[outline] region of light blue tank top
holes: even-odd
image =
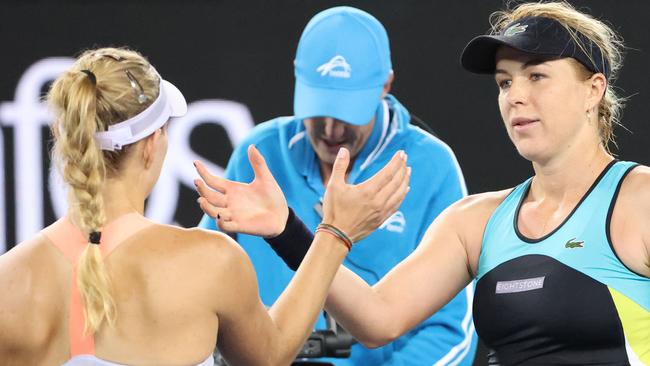
[[[650,311],[650,279],[641,276],[628,269],[619,259],[613,250],[610,242],[609,225],[611,211],[624,177],[637,164],[632,162],[616,161],[605,170],[562,224],[552,232],[542,238],[534,240],[528,239],[518,232],[516,219],[523,200],[529,191],[532,178],[516,187],[492,215],[485,229],[478,269],[477,280],[489,271],[504,262],[523,255],[538,254],[550,256],[567,265],[622,293]]]
[[[495,349],[501,361],[512,363],[536,361],[540,364],[560,363],[560,359],[588,361],[586,354],[594,354],[593,358],[602,360],[605,355],[612,360],[622,360],[634,365],[650,365],[650,279],[632,271],[618,257],[611,242],[610,231],[611,217],[621,185],[628,173],[639,164],[614,160],[600,175],[566,219],[553,231],[539,239],[529,239],[519,232],[517,221],[521,207],[530,189],[532,178],[516,187],[495,210],[485,228],[478,266],[476,295],[474,300],[475,322],[479,334],[489,346]],[[581,343],[594,341],[588,352]],[[611,343],[599,344],[604,339]]]

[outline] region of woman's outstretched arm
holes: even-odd
[[[244,252],[238,248],[229,251],[231,258],[224,264],[233,271],[225,277],[237,279],[224,284],[234,296],[230,299],[224,299],[224,304],[218,311],[220,326],[218,345],[226,359],[236,364],[262,364],[266,365],[287,364],[291,362],[309,334],[324,302],[329,286],[348,250],[340,238],[328,232],[319,232],[315,237],[295,276],[275,304],[267,311],[260,300],[254,271]],[[398,208],[408,189],[409,172],[403,152],[398,153],[379,173],[369,180],[358,185],[348,185],[345,181],[345,174],[349,161],[349,153],[343,148],[341,153],[337,158],[324,200],[324,212],[323,223],[330,224],[346,233],[354,241],[363,238],[375,229]],[[285,221],[275,227],[259,220],[275,221],[276,214],[257,216],[265,210],[245,209],[255,194],[286,208],[282,194],[268,171],[261,155],[252,147],[248,151],[256,176],[255,180],[249,184],[236,183],[209,175],[199,162],[197,168],[203,179],[216,191],[208,191],[204,182],[196,182],[202,197],[200,202],[205,211],[219,217],[219,226],[244,228],[252,223],[273,231],[282,230]],[[206,196],[220,199],[219,204],[212,207],[215,211],[206,210]],[[242,193],[242,200],[230,200]]]

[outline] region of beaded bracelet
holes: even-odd
[[[341,240],[349,251],[351,250],[352,246],[352,242],[350,238],[341,230],[330,224],[320,223],[317,228],[315,232],[326,232],[336,237]]]

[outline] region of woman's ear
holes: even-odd
[[[156,152],[158,139],[160,139],[162,133],[162,129],[157,129],[155,132],[144,139],[144,146],[142,152],[142,160],[144,163],[145,170],[146,169],[150,168],[153,163]]]
[[[386,82],[385,82],[381,96],[382,99],[390,92],[394,78],[394,72],[391,70],[389,74]]]
[[[587,81],[589,88],[586,109],[589,111],[595,108],[597,109],[601,101],[604,97],[607,86],[607,80],[605,76],[601,73],[594,73]]]

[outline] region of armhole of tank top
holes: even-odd
[[[620,190],[625,179],[630,172],[640,164],[634,164],[628,167],[621,177],[617,185],[611,200],[607,214],[606,219],[606,234],[607,242],[609,246],[611,251],[620,264],[626,268],[630,272],[642,278],[650,278],[638,273],[626,265],[621,259],[615,249],[611,236],[611,223],[613,212]]]
[[[481,260],[484,254],[484,246],[488,229],[493,218],[497,211],[504,202],[516,191],[519,186],[514,186],[510,191],[496,207],[490,215],[484,226],[483,230],[483,234],[481,240],[481,246],[478,259],[477,267],[477,272],[474,277],[475,280],[479,278],[479,271]],[[526,182],[522,183],[523,184]]]

